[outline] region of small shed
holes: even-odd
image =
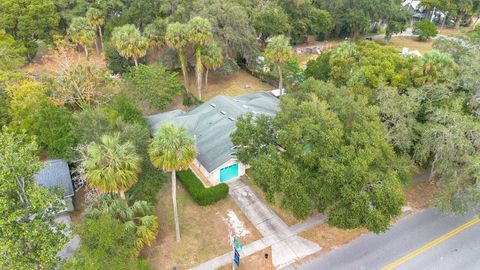
[[[48,189],[52,188],[57,187],[61,188],[66,205],[67,211],[73,211],[73,203],[72,199],[74,195],[74,191],[69,166],[64,160],[57,159],[55,160],[49,160],[45,162],[45,166],[38,172],[34,175],[34,179],[39,185]]]

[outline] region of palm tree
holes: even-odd
[[[148,151],[152,164],[156,167],[165,171],[171,171],[172,187],[172,195],[176,235],[176,241],[180,242],[180,232],[177,207],[176,198],[176,171],[186,169],[188,169],[190,165],[196,157],[197,153],[194,140],[187,133],[185,127],[177,128],[170,123],[162,125],[155,134],[153,139],[149,147]]]
[[[210,22],[206,19],[199,17],[193,17],[188,23],[188,33],[189,41],[193,44],[195,49],[196,67],[196,85],[199,99],[201,100],[202,78],[203,71],[202,58],[202,48],[213,40],[213,36],[211,32],[211,27]]]
[[[96,216],[103,213],[107,213],[115,219],[124,224],[127,231],[136,234],[136,239],[135,244],[138,253],[145,245],[150,245],[155,239],[158,228],[157,217],[152,214],[152,207],[147,201],[136,201],[131,205],[128,204],[127,200],[120,200],[110,196],[105,196],[100,202],[98,206],[90,212],[90,215]]]
[[[103,192],[114,192],[118,193],[122,199],[125,199],[125,192],[137,182],[138,176],[141,170],[141,157],[136,153],[133,145],[129,141],[121,145],[119,134],[113,136],[105,135],[101,138],[101,144],[93,143],[88,146],[85,156],[84,165],[87,172],[86,178],[89,185]]]
[[[208,89],[208,80],[209,70],[215,70],[221,66],[223,62],[223,54],[221,48],[219,47],[215,44],[210,44],[212,45],[208,45],[203,49],[202,50],[202,62],[205,67],[206,71],[205,78],[205,91],[209,90]]]
[[[105,22],[104,13],[99,9],[93,8],[89,8],[86,13],[86,18],[88,22],[91,26],[95,27],[96,31],[99,35],[102,49],[103,49],[103,39],[102,26],[103,26]],[[98,53],[98,48],[97,39],[95,39],[95,45]]]
[[[88,44],[91,44],[95,39],[95,32],[93,28],[88,23],[86,18],[82,17],[73,18],[68,30],[68,34],[72,40],[72,41],[81,46],[84,50],[86,56],[88,59]]]
[[[288,40],[284,35],[280,35],[272,38],[267,47],[265,51],[265,57],[270,61],[275,64],[278,70],[279,74],[279,85],[280,97],[283,96],[283,77],[281,67],[282,64],[287,61],[292,57],[293,52]]]
[[[144,35],[150,42],[151,47],[158,48],[162,46],[165,42],[166,26],[166,21],[160,18],[145,26]]]
[[[114,28],[111,40],[116,49],[121,56],[128,59],[133,59],[135,66],[138,66],[138,59],[146,55],[147,49],[149,44],[147,38],[143,37],[140,32],[133,24],[128,24],[123,26]]]
[[[185,48],[186,48],[188,44],[188,40],[187,25],[183,24],[176,22],[177,23],[169,24],[167,27],[165,36],[165,40],[167,44],[170,48],[178,50],[179,58],[181,66],[183,76],[184,80],[184,84],[188,92],[188,81],[187,64],[187,60],[185,52]]]

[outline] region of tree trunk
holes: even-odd
[[[138,67],[138,60],[135,58],[133,59],[136,67]]]
[[[188,86],[189,79],[188,81],[187,63],[185,53],[183,49],[179,49],[179,58],[181,66],[184,82],[185,87],[187,91],[188,92],[189,92],[188,88],[189,84]]]
[[[172,181],[172,195],[173,207],[175,224],[176,240],[178,242],[180,242],[180,231],[178,214],[176,198],[176,172],[174,171],[172,171],[172,177],[171,175]]]
[[[208,90],[208,80],[209,70],[207,67],[206,71],[205,80],[205,92],[209,91]]]
[[[126,199],[125,193],[126,192],[122,190],[118,192],[120,193],[119,194],[121,199],[124,200]]]
[[[459,16],[456,20],[455,23],[455,28],[458,29],[460,28],[461,20],[462,22],[462,17]]]
[[[94,40],[95,49],[97,54],[99,53],[99,47],[98,46],[97,35]]]
[[[279,86],[280,98],[282,97],[284,93],[282,92],[284,92],[283,85],[283,78],[281,68],[279,63],[278,67],[279,77]]]
[[[103,51],[104,46],[103,43],[103,35],[101,26],[98,26],[100,37],[101,47]]]
[[[85,53],[87,60],[89,57],[88,49],[86,45],[83,46],[84,48]]]
[[[200,46],[196,46],[195,50],[196,62],[196,86],[199,100],[202,100],[201,92],[202,88],[202,79],[203,67],[201,61],[201,48]]]

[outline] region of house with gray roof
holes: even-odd
[[[235,121],[242,115],[247,113],[258,114],[264,114],[274,116],[279,110],[279,100],[270,93],[262,92],[258,92],[235,97],[221,96],[217,96],[190,111],[186,112],[177,109],[173,111],[158,114],[146,117],[151,129],[154,134],[162,124],[168,123],[172,123],[177,126],[185,126],[189,135],[195,139],[198,154],[196,159],[191,166],[192,171],[203,181],[208,181],[207,185],[215,185],[219,183],[237,179],[241,175],[245,174],[245,165],[237,160],[235,154],[234,146],[230,138],[230,134],[235,131],[236,127]]]
[[[34,175],[34,179],[36,183],[45,188],[49,189],[56,188],[60,188],[63,194],[63,199],[65,200],[67,211],[73,210],[73,203],[72,199],[74,195],[74,191],[69,166],[64,160],[57,159],[55,160],[49,160],[45,162],[45,166],[38,172]]]

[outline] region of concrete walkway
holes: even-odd
[[[325,222],[326,218],[322,215],[313,218],[305,222],[293,226],[289,228],[268,206],[264,204],[252,190],[242,181],[239,180],[234,182],[229,183],[230,189],[229,194],[250,221],[264,237],[261,239],[244,246],[240,253],[241,257],[248,256],[256,252],[271,246],[272,248],[272,264],[278,269],[289,265],[302,258],[317,252],[322,248],[315,243],[295,235],[301,232]],[[213,259],[193,268],[193,269],[198,270],[216,269],[225,265],[232,263],[232,251]]]

